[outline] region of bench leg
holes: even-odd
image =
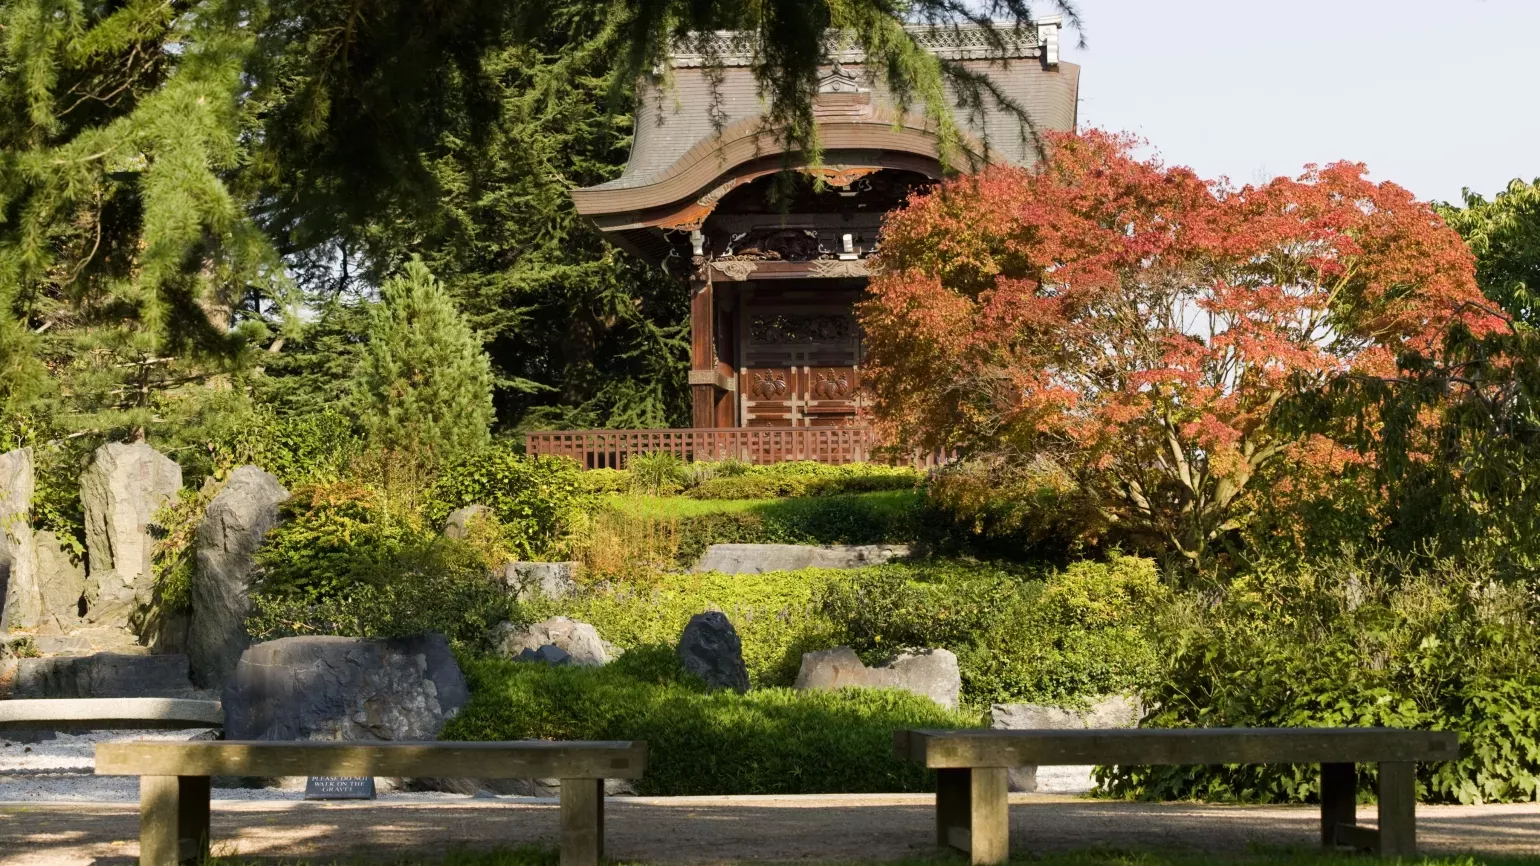
[[[1009,854],[1008,768],[974,768],[972,772],[971,797],[971,834],[970,863],[975,864],[1004,864]]]
[[[206,777],[144,776],[140,778],[141,800],[140,866],[176,866],[181,863],[197,862],[207,856],[209,843],[210,778]]]
[[[968,852],[972,864],[995,864],[1005,862],[1008,856],[1008,770],[1004,768],[937,769],[937,794],[936,827],[938,847],[949,847]]]
[[[1321,842],[1324,849],[1330,852],[1345,840],[1339,841],[1338,827],[1351,827],[1356,825],[1356,786],[1357,782],[1356,765],[1349,763],[1322,763],[1321,768]]]
[[[210,848],[210,810],[211,778],[206,776],[178,776],[179,788],[179,840],[183,862],[199,863],[208,857]]]
[[[1378,766],[1378,779],[1379,855],[1387,857],[1412,857],[1416,855],[1415,826],[1416,790],[1415,764],[1411,762],[1381,762]]]
[[[603,857],[603,821],[604,779],[562,779],[560,791],[560,819],[561,823],[560,866],[596,866]]]

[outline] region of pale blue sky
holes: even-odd
[[[1457,200],[1463,186],[1490,197],[1513,177],[1534,179],[1540,171],[1540,0],[1200,0],[1077,0],[1086,24],[1087,49],[1077,49],[1073,31],[1064,33],[1062,56],[1082,65],[1080,124],[1132,132],[1148,140],[1168,163],[1188,165],[1204,176],[1227,175],[1238,184],[1280,174],[1297,174],[1305,163],[1349,159],[1368,163],[1373,178],[1394,180],[1422,198]]]

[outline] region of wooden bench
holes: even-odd
[[[459,778],[560,778],[560,861],[563,866],[595,866],[602,856],[604,779],[639,779],[645,770],[647,747],[645,741],[569,742],[527,741],[459,743],[223,742],[137,742],[98,744],[95,754],[96,775],[141,775],[141,866],[171,866],[206,856],[209,849],[210,779],[214,776],[385,776]]]
[[[1460,750],[1456,733],[1367,728],[1331,729],[1215,729],[895,731],[894,753],[937,770],[936,830],[938,845],[967,851],[973,864],[1004,863],[1009,845],[1007,770],[1016,766],[1068,765],[1321,764],[1321,840],[1328,850],[1343,845],[1391,856],[1415,855],[1415,764],[1456,760]],[[1358,763],[1378,763],[1379,825],[1376,830],[1356,826],[1356,767]]]

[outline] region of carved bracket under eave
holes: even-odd
[[[779,170],[773,169],[753,172],[727,180],[698,198],[659,220],[654,224],[661,229],[691,231],[702,228],[706,220],[725,196],[737,187]],[[882,166],[858,165],[828,165],[815,167],[802,167],[794,170],[814,177],[832,187],[845,188],[857,180],[882,170]]]

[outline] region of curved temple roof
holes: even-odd
[[[761,123],[765,103],[748,64],[751,54],[745,33],[716,33],[675,49],[668,81],[656,74],[641,82],[632,150],[623,175],[605,184],[571,191],[576,208],[626,245],[656,259],[659,230],[696,227],[720,197],[735,186],[786,166],[784,143]],[[819,173],[835,176],[858,167],[905,168],[939,177],[940,165],[933,126],[915,111],[902,112],[880,82],[867,74],[860,48],[831,40],[815,106],[824,153]],[[1045,18],[1030,28],[997,30],[993,35],[976,26],[944,26],[912,29],[920,43],[944,58],[989,76],[1001,91],[1025,109],[1039,130],[1073,130],[1076,122],[1079,67],[1058,60],[1058,18]],[[1016,117],[987,104],[980,118],[958,108],[955,115],[974,157],[1029,165],[1037,155],[1028,133]]]

